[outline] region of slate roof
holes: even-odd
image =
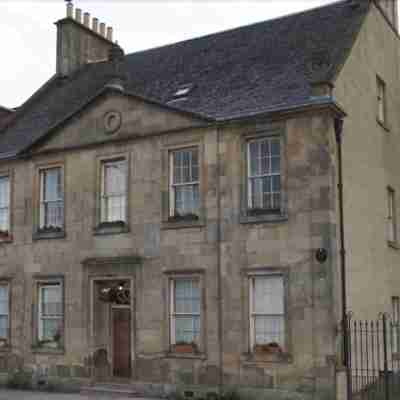
[[[274,110],[294,107],[311,102],[311,81],[315,79],[322,80],[332,80],[338,72],[354,42],[369,7],[369,2],[362,0],[346,0],[308,11],[291,15],[153,49],[126,55],[123,67],[127,75],[126,88],[127,92],[217,121],[221,121],[258,115]],[[0,136],[0,157],[12,156],[26,149],[69,115],[81,108],[110,81],[113,67],[111,61],[87,65],[67,79],[53,77],[20,108],[14,121]],[[185,100],[170,102],[181,84],[195,85]],[[314,68],[323,62],[320,70]]]

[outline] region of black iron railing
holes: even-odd
[[[399,323],[386,314],[381,314],[377,320],[354,320],[349,315],[347,332],[348,344],[348,356],[349,380],[350,390],[353,400],[391,400],[400,399],[400,334]]]

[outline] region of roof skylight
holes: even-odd
[[[170,101],[180,100],[182,99],[186,99],[187,95],[192,91],[195,85],[193,84],[183,84],[179,86],[173,95],[171,100]]]

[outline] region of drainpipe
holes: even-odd
[[[216,241],[217,247],[217,281],[218,315],[218,331],[219,353],[219,394],[222,395],[222,390],[224,382],[223,361],[223,320],[222,275],[222,253],[221,249],[222,229],[222,225],[221,220],[222,216],[221,193],[221,172],[220,139],[220,128],[217,127],[217,198],[217,237]]]
[[[344,222],[343,191],[343,173],[342,150],[343,119],[336,118],[334,122],[335,132],[337,147],[338,175],[338,190],[339,212],[340,236],[340,246],[341,280],[342,310],[342,321],[343,343],[343,363],[346,368],[347,376],[347,399],[351,400],[351,377],[349,352],[348,333],[347,304],[346,277],[346,256],[345,245]]]

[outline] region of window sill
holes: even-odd
[[[241,355],[241,362],[246,365],[254,365],[262,363],[283,363],[287,364],[293,362],[292,355],[288,353],[246,353]]]
[[[390,128],[389,127],[385,122],[381,120],[377,117],[377,119],[376,119],[378,124],[387,132],[390,132]]]
[[[388,246],[396,250],[399,250],[400,248],[399,243],[396,241],[387,241]]]
[[[41,354],[57,354],[61,355],[65,354],[65,349],[62,347],[57,348],[43,347],[37,345],[33,345],[31,348],[32,353]]]
[[[186,218],[178,219],[171,219],[165,220],[162,222],[161,229],[165,230],[172,229],[194,228],[201,228],[205,226],[204,218],[200,217],[196,219],[194,218],[190,219]]]
[[[269,213],[254,215],[250,215],[242,213],[239,218],[239,222],[242,224],[266,223],[276,223],[285,222],[289,219],[288,218],[287,214],[280,213],[276,212],[278,213]]]
[[[182,359],[195,359],[206,360],[207,358],[206,354],[204,353],[183,353],[171,352],[167,352],[165,356],[165,358]]]
[[[41,232],[37,231],[33,233],[33,240],[38,240],[57,239],[61,239],[66,237],[66,233],[65,230],[60,230],[62,231],[45,231]]]
[[[98,236],[107,235],[112,235],[117,234],[128,233],[130,230],[128,224],[124,223],[125,224],[119,223],[101,223],[94,228],[94,235]]]

